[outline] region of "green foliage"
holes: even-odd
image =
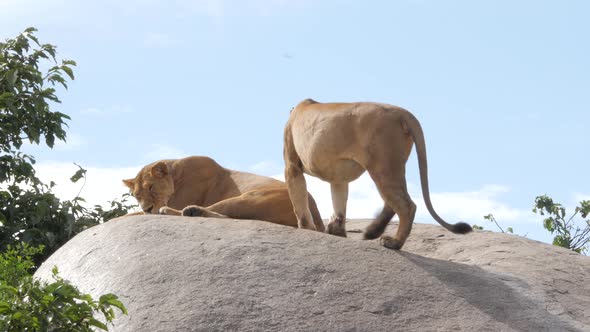
[[[46,250],[43,255],[37,255],[35,259],[38,263],[42,261],[75,235],[88,228],[119,216],[125,215],[132,206],[128,201],[128,194],[123,195],[121,199],[110,201],[110,207],[106,209],[98,205],[91,209],[83,207],[84,199],[78,196],[71,200],[59,200],[51,191],[53,183],[49,186],[40,182],[29,188],[24,188],[16,184],[10,184],[6,190],[0,190],[0,244],[0,251],[4,250],[10,245],[15,245],[22,242],[35,246],[41,245],[45,246]]]
[[[67,79],[74,79],[73,67],[75,62],[68,60],[57,61],[55,45],[41,44],[34,35],[35,29],[29,28],[15,38],[0,42],[0,331],[91,331],[97,328],[105,330],[115,317],[114,307],[126,314],[125,306],[112,294],[102,295],[97,302],[90,295],[81,293],[76,287],[59,277],[56,267],[53,271],[53,282],[45,283],[33,279],[32,273],[43,260],[72,237],[83,230],[112,218],[126,214],[130,206],[125,195],[120,201],[114,200],[106,210],[99,205],[91,209],[84,207],[85,200],[78,195],[71,200],[60,200],[51,192],[56,183],[45,184],[35,176],[35,158],[18,151],[26,139],[32,144],[38,144],[42,141],[50,148],[54,146],[56,139],[66,141],[65,121],[70,119],[66,114],[50,111],[50,106],[60,102],[56,94],[56,85],[67,88]],[[86,171],[78,165],[78,170],[71,178],[72,182],[86,181]],[[102,314],[102,321],[95,318]],[[50,68],[43,72],[39,68]]]
[[[59,84],[67,89],[66,76],[74,80],[72,66],[76,65],[75,61],[67,60],[56,61],[56,47],[49,44],[40,44],[34,33],[37,29],[29,28],[16,37],[0,43],[0,132],[0,151],[8,153],[21,147],[24,139],[28,140],[32,143],[39,144],[42,135],[48,147],[53,147],[56,139],[65,140],[66,134],[64,128],[65,120],[71,118],[63,113],[50,111],[50,102],[61,103],[55,93],[55,85]],[[40,66],[49,61],[49,68],[45,73],[39,70]]]
[[[484,219],[488,221],[493,222],[502,233],[508,233],[513,234],[513,230],[512,227],[508,227],[505,232],[504,230],[499,224],[496,220],[492,213],[488,214],[489,215],[484,216]],[[483,229],[483,227],[480,228]]]
[[[473,227],[472,228],[475,230],[483,230],[485,229],[481,226],[475,224],[471,226]]]
[[[127,315],[127,310],[114,294],[103,294],[97,302],[90,295],[81,293],[77,288],[60,277],[55,266],[52,271],[54,282],[46,283],[35,280],[30,274],[30,270],[35,266],[31,256],[43,250],[43,247],[34,248],[22,243],[17,247],[11,247],[0,255],[0,266],[7,269],[2,269],[0,273],[0,331],[92,331],[96,328],[107,330],[107,324],[112,322],[115,317],[114,307]],[[102,314],[103,322],[94,318]]]
[[[137,205],[129,202],[129,198],[132,196],[128,193],[124,193],[119,199],[117,199],[107,202],[110,204],[106,209],[102,206],[96,205],[91,209],[86,209],[84,215],[79,217],[77,222],[81,224],[102,223],[114,218],[126,215],[132,209]]]
[[[33,261],[33,257],[43,252],[43,246],[36,247],[32,247],[25,243],[20,243],[15,246],[9,245],[5,251],[0,254],[0,285],[17,285],[20,280],[30,275],[30,274],[36,267]],[[0,301],[2,298],[2,293],[0,293]]]
[[[130,206],[125,196],[119,201],[110,202],[112,208],[108,209],[96,205],[92,210],[84,207],[85,200],[78,196],[69,201],[61,201],[52,193],[53,181],[48,186],[38,179],[33,166],[35,162],[34,157],[17,151],[26,139],[33,144],[40,144],[42,137],[47,146],[53,147],[56,139],[65,141],[66,135],[64,121],[70,119],[66,114],[50,111],[50,105],[61,102],[56,95],[55,85],[67,87],[67,78],[74,79],[72,67],[76,63],[70,60],[57,61],[55,45],[41,44],[34,35],[35,28],[28,28],[18,36],[0,44],[0,251],[6,250],[9,245],[16,245],[21,242],[36,246],[43,245],[46,249],[43,254],[37,253],[34,259],[39,262],[52,253],[72,237],[83,230],[112,218],[126,214]],[[86,170],[78,165],[79,169],[70,179],[74,182],[86,179]],[[49,68],[44,73],[39,68]]]
[[[590,241],[590,219],[586,219],[590,213],[590,201],[586,200],[580,202],[580,206],[576,207],[573,215],[566,219],[566,209],[560,204],[554,202],[551,198],[546,195],[536,196],[533,212],[548,217],[543,220],[543,227],[553,234],[555,234],[552,244],[570,249],[579,253],[583,253],[587,251],[587,246]],[[585,226],[581,228],[575,223],[574,218],[579,214],[583,220]]]

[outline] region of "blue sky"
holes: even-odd
[[[551,238],[531,210],[535,196],[546,193],[570,208],[581,199],[590,199],[589,147],[590,101],[590,46],[588,42],[590,3],[586,1],[455,1],[409,0],[390,1],[258,0],[146,1],[0,0],[0,39],[11,38],[28,26],[36,26],[40,40],[57,45],[59,56],[77,61],[76,80],[60,95],[63,103],[53,108],[70,115],[68,143],[53,148],[26,147],[40,162],[40,173],[61,183],[63,195],[74,195],[78,191],[64,182],[76,162],[89,169],[89,182],[82,195],[100,202],[126,191],[120,184],[121,177],[133,177],[140,166],[157,159],[195,155],[209,155],[225,166],[272,176],[282,174],[282,132],[291,108],[305,97],[323,101],[376,101],[399,105],[415,113],[424,128],[428,152],[430,181],[435,209],[448,221],[461,220],[494,229],[482,216],[492,212],[504,226],[512,226],[517,233],[547,242]],[[351,189],[348,217],[371,217],[382,202],[368,178],[363,176]],[[419,206],[416,222],[433,222],[421,204],[417,163],[413,156],[406,167],[411,194]],[[319,200],[323,217],[328,218],[330,210],[328,185],[311,180],[310,191]]]

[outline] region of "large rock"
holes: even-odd
[[[129,315],[117,318],[113,331],[444,331],[453,330],[476,331],[590,331],[590,258],[559,248],[515,236],[488,232],[477,232],[463,236],[452,234],[438,226],[416,224],[403,251],[388,250],[375,241],[361,241],[355,229],[364,228],[363,221],[350,222],[348,239],[256,221],[172,217],[152,215],[121,218],[90,229],[78,235],[49,258],[36,273],[37,277],[48,279],[52,266],[57,265],[63,277],[94,296],[109,292],[118,294],[129,310]]]

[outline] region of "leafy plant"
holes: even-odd
[[[35,161],[34,157],[18,151],[26,139],[33,144],[39,144],[42,140],[49,148],[53,147],[56,139],[65,141],[66,133],[64,129],[65,121],[71,119],[66,114],[50,111],[50,104],[61,103],[56,94],[56,85],[67,89],[67,79],[74,79],[73,67],[76,62],[69,60],[56,60],[56,46],[48,44],[41,44],[34,35],[36,29],[28,28],[18,36],[0,44],[0,251],[6,250],[8,246],[24,242],[34,246],[44,245],[45,252],[35,254],[35,261],[40,262],[72,237],[83,230],[117,216],[124,215],[132,205],[126,203],[126,197],[110,202],[110,209],[97,206],[92,209],[84,208],[85,200],[78,195],[71,200],[60,200],[51,192],[56,183],[44,184],[36,175],[34,167]],[[86,170],[79,166],[78,170],[71,179],[75,183],[81,179],[86,180]],[[43,72],[39,68],[50,68]]]
[[[35,246],[42,245],[47,249],[43,254],[37,254],[35,260],[38,263],[42,261],[75,235],[88,228],[116,217],[124,215],[134,206],[128,202],[128,194],[123,195],[119,200],[110,201],[110,209],[95,205],[92,210],[82,205],[86,201],[78,196],[71,200],[60,200],[50,191],[56,184],[52,183],[48,186],[40,182],[31,188],[25,189],[16,184],[10,184],[6,190],[0,190],[0,241],[0,250],[4,250],[10,245],[15,245],[22,242]],[[83,178],[87,177],[84,172]]]
[[[553,244],[559,246],[570,249],[579,253],[583,253],[587,251],[587,246],[590,241],[590,219],[586,219],[590,213],[590,200],[584,200],[580,202],[580,206],[576,207],[573,214],[568,218],[566,218],[566,209],[560,204],[553,201],[554,200],[546,195],[536,196],[533,212],[548,217],[543,220],[543,227],[553,234],[556,234],[553,240]],[[578,214],[583,220],[584,226],[580,227],[575,223],[574,219]]]
[[[0,254],[0,285],[17,285],[20,280],[30,275],[36,267],[35,263],[33,261],[33,257],[44,250],[44,246],[32,247],[25,243],[20,243],[15,246],[9,245],[5,251]],[[0,293],[0,300],[2,300],[2,293]]]
[[[115,317],[114,307],[127,315],[127,310],[114,294],[101,295],[98,301],[94,300],[90,295],[81,293],[76,287],[59,277],[57,267],[53,268],[52,272],[53,282],[47,283],[35,280],[30,273],[35,264],[32,260],[32,256],[43,249],[42,247],[35,248],[24,244],[15,247],[11,247],[0,255],[0,264],[3,268],[0,273],[0,331],[91,331],[95,328],[108,330],[106,323],[112,323]],[[103,321],[96,319],[97,315],[102,315]]]
[[[114,307],[126,314],[125,306],[112,294],[103,295],[96,301],[90,295],[81,293],[77,288],[59,276],[57,268],[53,268],[53,282],[46,283],[33,279],[32,273],[43,260],[76,234],[85,229],[114,217],[125,214],[131,206],[126,203],[127,197],[110,202],[110,209],[99,206],[89,209],[83,206],[84,200],[78,195],[71,200],[60,200],[51,192],[56,183],[44,184],[36,175],[34,167],[35,161],[34,157],[18,151],[25,140],[35,145],[43,142],[50,148],[54,146],[56,139],[66,141],[65,121],[71,119],[66,114],[50,111],[50,105],[61,103],[56,94],[56,86],[67,88],[67,78],[74,79],[73,68],[76,62],[69,60],[57,61],[55,45],[41,44],[34,35],[35,28],[28,28],[17,37],[0,43],[0,331],[90,331],[96,328],[105,330],[115,317]],[[75,183],[82,179],[86,182],[86,170],[79,166],[78,170],[71,179]],[[102,320],[95,319],[102,314]],[[49,68],[42,72],[39,68]]]
[[[505,232],[504,230],[499,224],[496,220],[494,216],[491,213],[485,216],[484,215],[484,219],[491,222],[495,224],[498,229],[503,233],[508,233],[512,234],[514,233],[512,227],[508,227]]]
[[[476,224],[473,224],[472,227],[474,230],[484,230],[484,229],[483,227]]]
[[[513,234],[513,229],[510,227],[507,228],[505,232],[503,228],[502,228],[496,220],[492,213],[489,214],[483,217],[486,220],[495,224],[498,229],[503,233],[508,233]],[[485,227],[474,224],[473,226],[472,224],[473,229],[480,230],[484,230],[484,228]]]
[[[15,38],[0,42],[0,129],[2,133],[0,137],[0,150],[7,153],[22,146],[23,140],[27,140],[38,145],[42,136],[48,147],[53,147],[56,139],[65,140],[66,134],[63,126],[70,117],[62,113],[50,111],[49,102],[61,103],[55,93],[55,85],[59,84],[67,89],[66,76],[73,80],[74,76],[72,68],[76,63],[71,60],[62,60],[59,64],[56,58],[56,47],[49,44],[40,44],[38,40],[34,35],[36,28],[28,28]],[[42,58],[50,62],[49,68],[45,73],[39,70]]]

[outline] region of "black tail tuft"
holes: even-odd
[[[469,224],[461,222],[454,224],[453,227],[452,232],[458,234],[465,234],[470,232],[473,230],[471,226]]]

